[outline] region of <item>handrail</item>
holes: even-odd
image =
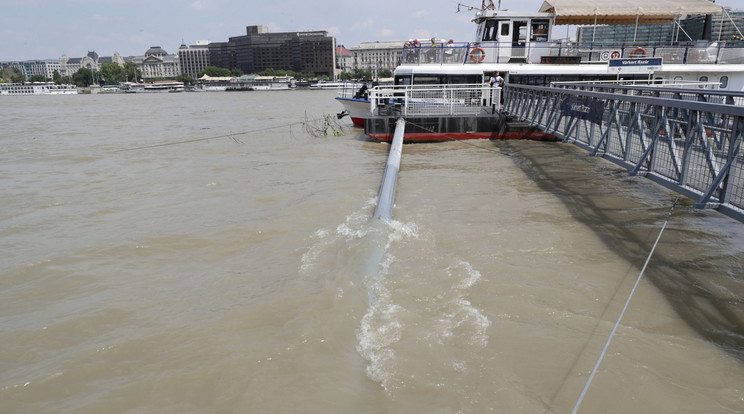
[[[709,82],[692,82],[681,84],[640,84],[636,85],[620,83],[612,81],[604,82],[600,81],[580,82],[557,82],[551,83],[551,87],[587,91],[618,93],[629,95],[636,95],[651,96],[679,100],[688,100],[692,101],[744,106],[744,92],[738,91],[729,91],[717,89],[708,89]],[[714,86],[719,82],[713,82]]]
[[[440,85],[389,85],[377,86],[369,89],[370,109],[372,114],[380,115],[383,110],[387,110],[392,106],[401,116],[420,115],[476,115],[482,113],[486,108],[493,112],[499,104],[501,88],[497,87],[492,87],[486,84],[442,84]]]
[[[516,61],[528,63],[540,63],[543,57],[568,57],[579,58],[581,63],[603,63],[614,57],[624,59],[636,57],[645,58],[662,57],[665,64],[707,63],[712,64],[739,64],[744,57],[744,48],[741,42],[718,41],[714,42],[675,42],[671,43],[649,42],[622,43],[606,42],[574,42],[562,40],[552,41],[530,41],[518,43],[489,41],[473,42],[460,42],[448,44],[404,46],[401,64],[422,65],[472,64],[489,63],[506,63]]]

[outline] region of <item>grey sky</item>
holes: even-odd
[[[109,56],[117,52],[123,56],[142,55],[152,45],[162,46],[168,53],[175,53],[181,43],[194,44],[199,40],[226,41],[229,37],[243,35],[247,25],[267,25],[272,32],[326,30],[337,39],[337,43],[350,47],[366,41],[406,40],[413,37],[424,38],[433,36],[470,42],[474,37],[473,10],[457,12],[459,0],[380,0],[364,2],[349,0],[302,1],[298,0],[0,0],[0,32],[3,42],[0,52],[0,61],[40,59],[55,59],[65,54],[71,57],[80,57],[94,50],[101,56]],[[502,0],[502,8],[517,11],[536,12],[544,0]],[[465,5],[480,6],[481,0],[461,0]]]

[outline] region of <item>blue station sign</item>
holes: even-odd
[[[662,65],[662,58],[631,58],[627,59],[610,59],[608,62],[608,72],[650,72],[656,70],[660,70]]]

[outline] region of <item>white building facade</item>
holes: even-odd
[[[181,74],[180,65],[178,55],[171,55],[159,46],[152,46],[145,54],[141,61],[138,59],[133,60],[140,69],[144,80],[151,80],[159,78],[167,79],[171,79],[175,78]]]
[[[178,51],[178,58],[181,73],[185,74],[197,80],[199,72],[203,71],[209,64],[209,55],[208,42],[197,42],[197,45],[186,46],[185,43],[181,45]]]
[[[404,41],[393,41],[389,42],[364,42],[351,48],[351,70],[370,70],[376,76],[378,71],[385,69],[392,71],[401,64],[403,53]]]

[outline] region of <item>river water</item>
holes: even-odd
[[[370,222],[389,146],[368,140],[344,118],[341,136],[310,134],[301,123],[341,111],[330,90],[278,92],[150,94],[6,97],[0,101],[0,252],[0,412],[8,413],[567,413],[572,410],[676,197],[674,193],[563,143],[470,141],[404,146],[393,222]],[[591,413],[744,413],[744,226],[714,211],[694,210],[689,199],[680,200],[578,412]],[[380,242],[385,251],[379,263],[368,264],[370,254]]]

